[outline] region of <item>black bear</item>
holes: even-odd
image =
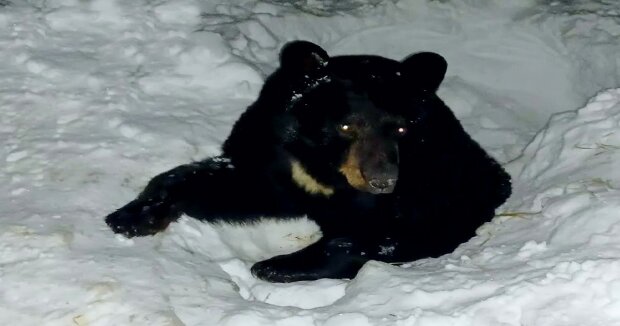
[[[324,278],[352,278],[366,261],[403,262],[450,253],[460,244],[474,236],[477,228],[494,216],[494,211],[511,193],[510,176],[464,130],[449,108],[437,97],[436,91],[444,77],[447,63],[439,54],[426,52],[414,54],[400,61],[372,55],[340,56],[330,57],[320,46],[304,41],[296,41],[285,45],[280,54],[280,66],[266,81],[257,100],[241,115],[223,146],[221,156],[177,167],[155,177],[135,200],[106,217],[107,224],[116,232],[130,237],[150,235],[162,230],[182,214],[206,221],[222,221],[232,223],[255,223],[265,218],[286,219],[304,216],[316,222],[322,233],[322,239],[299,251],[258,262],[252,266],[253,275],[275,283]]]

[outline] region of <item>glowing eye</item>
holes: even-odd
[[[399,127],[397,130],[398,134],[402,135],[406,133],[407,129],[403,127]]]
[[[348,125],[346,124],[344,124],[340,126],[340,129],[343,131],[348,131],[352,128]]]

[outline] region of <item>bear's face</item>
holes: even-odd
[[[407,121],[404,115],[399,112],[400,106],[407,105],[399,100],[394,101],[393,88],[384,88],[386,81],[376,74],[372,74],[373,80],[356,80],[346,76],[331,73],[310,89],[301,94],[288,109],[288,113],[293,116],[295,139],[284,147],[295,157],[304,164],[309,174],[328,187],[338,187],[344,184],[359,190],[375,194],[392,192],[398,179],[399,149],[399,141],[407,133]],[[390,70],[391,75],[396,76],[395,71]]]
[[[325,53],[315,51],[297,53],[303,68],[299,73],[298,84],[305,86],[295,90],[287,109],[286,142],[283,147],[292,156],[294,180],[308,191],[330,195],[336,189],[346,187],[374,194],[384,194],[394,192],[399,174],[399,153],[403,139],[423,112],[420,100],[435,91],[445,71],[441,66],[443,59],[437,55],[419,54],[400,62],[376,56],[352,56],[327,58]],[[420,76],[428,75],[428,69],[419,65],[430,67],[428,58],[435,64],[440,63],[432,81],[419,82],[416,73]],[[282,62],[283,69],[294,60],[285,56],[288,49],[284,48]],[[430,56],[420,60],[420,56]]]

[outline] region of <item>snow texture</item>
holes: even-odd
[[[0,321],[1,325],[295,325],[409,325],[414,326],[620,325],[620,91],[620,4],[615,0],[581,1],[419,0],[265,1],[163,0],[0,0],[0,140]],[[208,225],[186,217],[158,236],[128,240],[112,233],[103,222],[103,216],[133,198],[153,175],[177,165],[219,153],[219,146],[239,115],[256,96],[263,80],[275,67],[280,46],[292,39],[306,39],[323,45],[331,54],[372,53],[399,59],[413,52],[425,50],[441,52],[450,64],[446,80],[439,92],[479,142],[506,165],[514,179],[514,194],[491,222],[478,229],[480,234],[451,254],[398,267],[370,261],[353,281],[327,280],[275,285],[254,279],[248,271],[253,261],[299,248],[321,237],[315,225],[305,220],[282,223],[269,222],[246,230],[224,225]]]

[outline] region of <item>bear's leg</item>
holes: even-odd
[[[134,200],[107,216],[105,220],[114,232],[122,234],[128,237],[151,235],[163,230],[168,226],[170,222],[174,221],[180,216],[181,212],[178,206],[178,199],[182,194],[182,188],[185,187],[189,176],[193,175],[199,170],[199,166],[195,164],[189,164],[180,166],[154,177],[148,184],[141,194]]]
[[[272,282],[289,282],[327,278],[339,279],[344,278],[353,278],[366,261],[373,260],[397,264],[430,257],[437,257],[451,252],[461,243],[466,241],[475,234],[475,227],[470,232],[464,231],[465,227],[459,228],[448,228],[444,227],[439,231],[454,235],[453,239],[445,239],[440,236],[433,235],[432,229],[427,232],[420,231],[416,233],[415,229],[391,230],[378,236],[374,234],[366,234],[349,237],[343,237],[323,239],[299,251],[286,255],[281,255],[257,263],[252,266],[252,273],[258,278]],[[466,233],[462,234],[450,233],[450,231]]]
[[[134,200],[107,216],[105,221],[115,233],[119,233],[128,237],[152,235],[163,230],[180,216],[180,211],[177,210],[175,205],[164,200],[144,199],[139,198]]]
[[[254,264],[251,269],[253,275],[261,279],[272,282],[291,282],[309,280],[315,280],[323,278],[341,279],[344,278],[353,278],[368,259],[361,254],[362,250],[358,243],[351,238],[334,238],[332,239],[321,239],[317,242],[305,248],[290,254],[277,256]]]
[[[223,201],[218,195],[226,196],[226,191],[219,190],[229,188],[223,184],[229,181],[233,183],[231,176],[234,172],[228,161],[220,157],[216,157],[199,162],[183,165],[163,173],[153,178],[138,197],[126,205],[107,216],[105,220],[115,233],[119,233],[129,237],[151,235],[163,230],[172,222],[179,218],[189,205],[202,207],[205,213],[203,219],[209,219],[209,208]]]

